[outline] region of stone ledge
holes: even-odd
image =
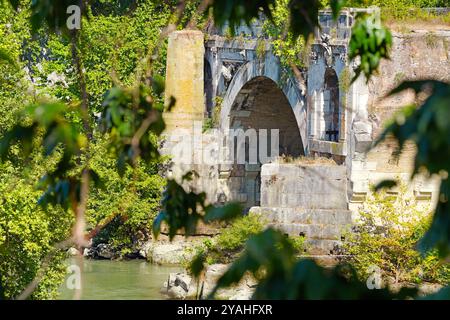
[[[268,220],[268,222],[281,223],[315,224],[344,225],[352,224],[352,214],[350,210],[342,209],[315,209],[293,208],[282,208],[260,207],[251,207],[250,213],[261,215],[262,218]]]
[[[338,247],[342,246],[342,242],[340,241],[335,240],[317,239],[307,239],[305,242],[307,249],[308,254],[313,255],[334,255],[336,247]]]
[[[305,236],[307,240],[341,240],[341,235],[345,230],[346,226],[322,224],[324,225],[306,224],[292,224],[274,223],[270,223],[269,225],[291,236]]]
[[[309,139],[308,142],[309,147],[310,151],[324,153],[328,153],[333,155],[346,156],[347,154],[347,146],[346,142],[336,142],[328,141],[313,139]]]

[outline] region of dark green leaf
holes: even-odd
[[[242,215],[243,210],[242,206],[238,203],[230,203],[220,207],[212,207],[208,208],[205,215],[204,220],[207,224],[213,221],[230,221],[233,219]]]
[[[351,82],[354,82],[359,77],[361,73],[365,75],[367,83],[370,78],[377,70],[380,62],[382,58],[389,58],[389,51],[392,45],[392,36],[389,30],[382,26],[378,14],[373,14],[371,15],[363,14],[358,16],[355,25],[353,26],[351,39],[349,45],[349,59],[354,59],[359,58],[360,61],[358,66],[355,71],[355,74]]]
[[[189,266],[189,269],[192,274],[195,278],[198,278],[201,274],[203,271],[205,267],[206,256],[204,252],[201,252],[197,254],[191,262]]]
[[[320,7],[320,2],[315,0],[291,0],[289,4],[290,12],[291,12],[290,19],[290,27],[295,37],[301,35],[306,39],[308,39],[309,35],[314,33],[315,29],[319,24],[318,19],[318,15]]]
[[[269,19],[272,17],[270,7],[276,4],[276,0],[248,0],[244,2],[239,0],[215,0],[210,2],[210,8],[212,8],[215,23],[220,26],[222,26],[227,22],[229,23],[232,33],[234,33],[236,27],[243,23],[251,24],[250,23],[252,19],[260,17],[261,13],[264,13]]]
[[[339,16],[339,14],[345,3],[345,1],[343,0],[331,0],[330,2],[330,6],[332,10],[333,18],[335,21]]]
[[[447,179],[442,181],[439,193],[439,198],[433,218],[432,224],[424,236],[420,241],[418,245],[419,250],[425,255],[428,252],[434,248],[438,248],[439,255],[443,258],[447,257],[450,253],[450,205],[449,201],[450,193],[450,181]]]
[[[156,95],[162,95],[165,89],[165,78],[159,75],[155,75],[152,79],[152,87]]]
[[[374,187],[374,191],[377,192],[381,190],[382,189],[390,189],[396,186],[397,185],[397,181],[393,180],[383,180]]]

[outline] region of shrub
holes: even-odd
[[[221,263],[229,263],[238,255],[243,248],[245,243],[249,237],[262,231],[264,227],[264,222],[260,215],[249,214],[237,219],[227,227],[222,229],[222,232],[217,236],[213,238],[204,240],[202,244],[195,249],[195,257],[203,256],[203,260],[208,264]],[[185,264],[189,265],[193,262],[188,260]]]
[[[413,195],[407,192],[407,187],[401,184],[397,198],[389,197],[386,192],[382,192],[369,194],[367,199],[361,208],[359,222],[350,233],[346,234],[346,241],[343,246],[343,253],[349,255],[344,259],[354,266],[359,277],[364,281],[369,275],[371,266],[376,266],[381,269],[383,278],[390,277],[397,283],[402,281],[418,283],[425,281],[444,283],[450,282],[450,265],[440,263],[437,253],[433,251],[424,256],[415,250],[415,245],[429,227],[430,221],[430,208],[419,206]]]
[[[216,245],[219,250],[234,251],[240,250],[243,246],[246,241],[250,236],[260,232],[263,230],[264,225],[260,216],[258,215],[250,214],[234,221],[229,227],[224,229],[222,233],[217,237]]]
[[[223,229],[220,235],[203,241],[202,245],[195,248],[194,260],[185,262],[188,269],[192,269],[192,263],[199,258],[207,264],[222,263],[230,263],[240,254],[243,249],[245,244],[250,237],[261,232],[265,227],[265,221],[260,215],[250,214],[242,217],[236,220],[229,226]],[[302,255],[305,251],[305,238],[300,236],[296,236],[288,238],[297,255]]]
[[[296,254],[299,255],[299,256],[304,254],[306,250],[305,237],[303,236],[289,236],[288,239],[294,249]]]

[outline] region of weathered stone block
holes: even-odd
[[[205,108],[204,103],[204,37],[202,31],[191,30],[173,31],[169,36],[167,55],[166,84],[165,93],[166,105],[173,96],[177,101],[171,112],[164,114],[168,132],[178,128],[192,129],[192,125],[194,120],[202,121]]]

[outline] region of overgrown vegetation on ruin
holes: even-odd
[[[381,14],[383,19],[388,22],[404,22],[427,21],[437,23],[450,23],[450,12],[444,13],[440,13],[433,10],[433,8],[440,7],[448,7],[448,0],[350,0],[345,3],[349,7],[361,7],[363,8],[371,6],[377,6],[381,8]],[[423,10],[425,9],[432,9],[430,10]]]
[[[194,262],[201,256],[207,264],[222,263],[231,263],[242,250],[248,238],[262,231],[265,225],[264,219],[257,215],[246,215],[234,221],[226,227],[222,228],[218,236],[204,240],[201,246],[197,247],[196,249]],[[188,261],[188,266],[194,261]]]
[[[227,226],[221,229],[219,235],[203,241],[203,243],[195,249],[194,259],[186,263],[188,270],[192,270],[194,264],[199,260],[204,260],[207,265],[211,265],[217,263],[231,263],[242,253],[249,238],[263,231],[267,226],[267,222],[264,217],[258,214],[254,214],[250,213],[235,220]],[[295,251],[296,255],[300,256],[305,254],[306,247],[304,237],[298,236],[290,236],[288,239]]]
[[[290,69],[292,65],[302,68],[306,66],[307,60],[307,55],[305,41],[303,37],[295,37],[288,24],[285,22],[289,20],[289,0],[277,0],[272,13],[272,20],[265,20],[263,27],[263,32],[270,40],[274,54],[279,57],[282,65]],[[265,47],[266,42],[263,42]]]
[[[285,164],[290,164],[311,165],[315,164],[330,165],[337,165],[335,161],[331,158],[321,157],[314,157],[314,158],[302,156],[298,157],[286,156],[281,156],[274,160],[278,163]]]
[[[435,249],[422,256],[416,249],[416,244],[423,237],[431,222],[431,209],[429,204],[419,204],[406,185],[401,184],[395,196],[389,195],[384,191],[369,194],[365,202],[360,209],[360,217],[352,231],[346,234],[342,253],[344,262],[350,263],[355,269],[362,282],[374,274],[374,268],[380,268],[380,277],[386,281],[385,285],[400,284],[404,282],[414,283],[431,282],[446,285],[450,282],[450,266],[440,260]]]

